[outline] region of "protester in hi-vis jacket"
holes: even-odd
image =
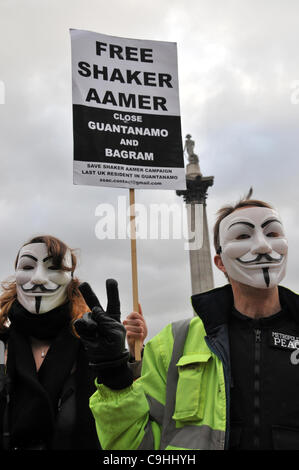
[[[0,384],[0,422],[1,440],[0,448],[6,450],[60,450],[101,449],[96,435],[93,417],[89,407],[89,397],[95,390],[94,380],[95,376],[89,365],[84,346],[72,326],[73,321],[100,304],[88,283],[81,284],[74,276],[76,265],[76,255],[66,244],[54,237],[48,235],[33,238],[20,249],[15,264],[15,280],[3,284],[3,292],[0,298],[0,343],[1,347]],[[112,313],[116,321],[120,322],[120,307],[116,280],[106,280],[108,302],[107,311]],[[135,335],[143,341],[146,328],[140,329],[135,314],[127,326],[128,335]],[[6,350],[5,357],[4,352],[3,342]]]
[[[90,314],[79,321],[78,332],[83,340],[88,337],[87,352],[98,376],[97,390],[90,399],[90,406],[96,422],[98,436],[103,449],[299,449],[299,404],[297,393],[299,386],[299,367],[296,347],[299,343],[299,297],[289,290],[278,285],[285,274],[287,258],[287,242],[280,216],[268,203],[249,199],[221,209],[214,229],[216,254],[215,263],[228,279],[230,284],[192,297],[192,304],[196,315],[190,320],[183,320],[169,325],[147,343],[144,351],[141,377],[134,382],[127,364],[127,353],[125,349],[125,329],[96,306]]]

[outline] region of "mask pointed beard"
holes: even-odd
[[[219,236],[221,248],[220,255],[227,274],[232,279],[241,283],[258,288],[265,289],[274,287],[278,285],[285,275],[286,269],[288,245],[280,217],[277,212],[269,208],[257,207],[252,206],[236,210],[221,221],[219,229]]]
[[[39,313],[40,311],[41,300],[41,296],[37,296],[36,298],[35,296],[35,305],[36,313]]]
[[[265,282],[267,287],[269,287],[270,283],[269,270],[269,268],[263,268],[263,273]]]

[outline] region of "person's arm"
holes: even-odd
[[[146,344],[144,352],[142,368],[142,376],[128,387],[120,390],[114,390],[102,384],[97,385],[97,390],[90,400],[90,407],[95,420],[98,435],[102,448],[106,450],[134,450],[138,449],[159,450],[161,426],[165,401],[167,369],[170,361],[169,348],[165,348],[165,339],[172,341],[171,327],[167,327],[162,332]]]
[[[163,406],[165,402],[165,391],[166,373],[170,359],[167,354],[168,348],[164,350],[165,343],[169,347],[169,341],[163,341],[163,331],[147,344],[143,359],[142,377],[133,383],[133,376],[128,366],[128,360],[129,354],[125,347],[126,328],[119,321],[119,314],[114,314],[119,308],[119,300],[116,280],[107,284],[108,305],[106,313],[100,306],[96,307],[74,323],[76,329],[83,342],[89,361],[90,366],[96,369],[98,380],[97,390],[90,400],[90,406],[95,419],[100,442],[103,449],[136,449],[140,448],[155,449],[159,447],[161,417],[163,413]],[[149,422],[149,409],[153,402],[155,403],[154,412],[150,415],[158,417]]]

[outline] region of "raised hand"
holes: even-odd
[[[126,328],[120,322],[120,303],[119,299],[118,286],[116,281],[112,279],[106,280],[107,301],[108,299],[106,313],[103,309],[100,304],[92,308],[91,312],[84,314],[82,318],[78,319],[74,322],[74,326],[83,343],[91,366],[100,369],[104,369],[118,366],[126,362],[129,354],[125,347]]]
[[[139,311],[130,313],[126,318],[123,323],[126,329],[127,335],[127,341],[131,357],[134,357],[135,353],[135,342],[139,340],[142,346],[144,341],[147,336],[148,332],[146,323],[142,312],[141,305],[139,304]]]

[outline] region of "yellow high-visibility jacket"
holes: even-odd
[[[90,406],[95,419],[98,435],[102,448],[109,450],[163,449],[167,450],[190,449],[220,450],[226,448],[228,433],[228,410],[230,374],[228,355],[228,342],[227,327],[221,315],[232,309],[232,291],[229,285],[192,297],[193,308],[197,311],[203,308],[208,330],[205,329],[203,321],[198,317],[173,323],[164,328],[158,335],[148,342],[144,350],[142,374],[130,387],[122,390],[112,390],[102,384],[97,386],[97,390],[90,400]],[[218,306],[221,311],[220,317],[211,318],[208,311]]]

